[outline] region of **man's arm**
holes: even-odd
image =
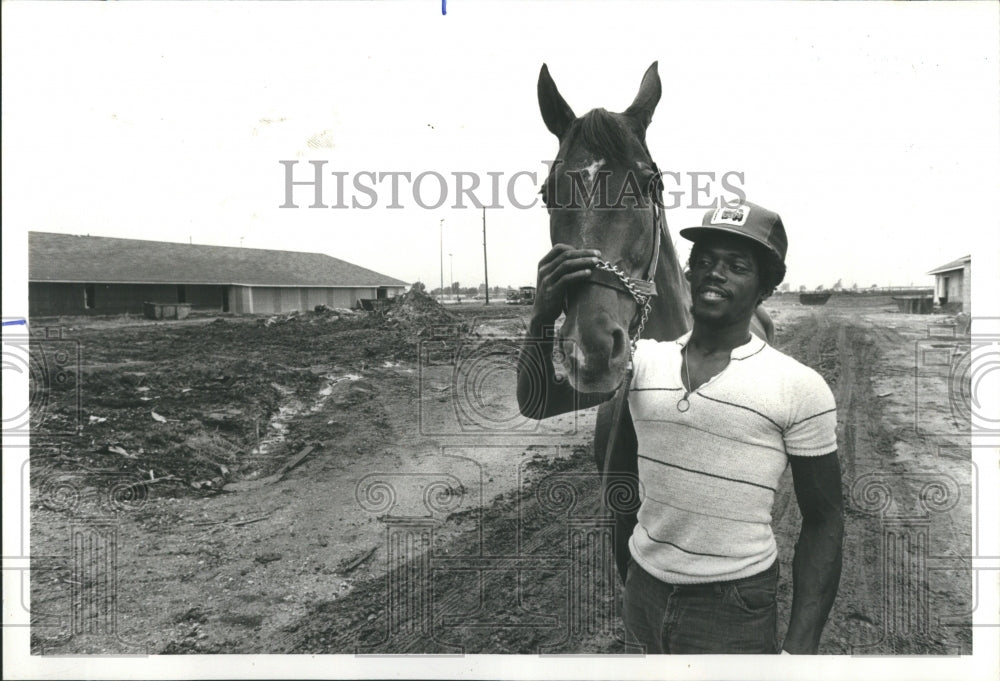
[[[817,457],[790,456],[795,494],[803,518],[802,525],[793,560],[793,597],[789,627],[783,645],[783,651],[794,654],[813,654],[817,652],[821,635],[838,590],[842,564],[843,508],[839,459],[836,451]]]
[[[564,244],[556,244],[539,262],[535,301],[527,335],[518,357],[517,380],[517,398],[521,415],[538,420],[559,414],[600,404],[610,398],[613,394],[592,394],[576,393],[565,378],[557,381],[552,363],[554,339],[553,326],[561,313],[563,300],[568,288],[589,278],[600,254],[594,250],[578,250]]]

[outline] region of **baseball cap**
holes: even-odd
[[[784,262],[787,250],[787,238],[781,218],[778,214],[755,204],[745,201],[735,206],[724,206],[714,210],[710,210],[704,215],[701,226],[691,227],[680,230],[681,236],[692,241],[698,240],[704,235],[714,233],[726,233],[745,237],[764,245]]]

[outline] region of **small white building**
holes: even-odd
[[[934,302],[947,310],[957,312],[971,312],[971,255],[967,255],[931,270],[926,274],[935,275]]]

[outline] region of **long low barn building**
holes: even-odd
[[[336,307],[354,307],[360,299],[390,298],[403,292],[407,283],[324,254],[186,244],[29,231],[29,314],[34,316],[57,315],[142,313],[144,303],[189,303],[193,309],[213,309],[236,313],[277,313],[311,309],[320,304]]]

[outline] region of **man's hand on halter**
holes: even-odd
[[[577,249],[565,244],[557,244],[539,261],[535,302],[533,308],[534,320],[543,324],[553,324],[562,311],[565,296],[569,287],[589,278],[600,257],[600,251],[589,249]]]
[[[544,327],[551,327],[562,312],[566,294],[571,287],[588,279],[601,256],[599,251],[591,249],[577,249],[565,244],[557,244],[539,261],[536,295],[527,335],[528,341],[522,347],[518,362],[517,399],[521,414],[536,420],[594,406],[610,398],[614,393],[596,393],[578,394],[563,377],[555,377],[552,359],[554,340]]]

